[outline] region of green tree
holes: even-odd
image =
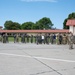
[[[34,24],[33,22],[26,22],[21,25],[21,29],[31,30]]]
[[[39,26],[35,24],[33,25],[32,26],[33,31],[34,30],[38,30],[39,28]]]
[[[21,29],[21,25],[19,23],[15,22],[13,22],[12,26],[12,30],[20,30]]]
[[[53,25],[50,19],[51,18],[44,17],[43,18],[36,22],[36,26],[37,25],[39,29],[51,29]]]
[[[63,29],[69,29],[69,26],[66,26],[66,23],[68,19],[67,17],[64,21],[63,25]]]
[[[11,27],[13,23],[12,21],[6,21],[4,24],[5,29],[4,27],[4,29],[11,30]]]
[[[68,18],[65,19],[63,23],[63,29],[69,29],[69,26],[66,26],[66,23],[68,19],[75,19],[75,13],[74,12],[70,14],[69,13]]]
[[[68,15],[68,19],[75,19],[75,13],[72,13]]]
[[[4,29],[11,30],[17,30],[21,29],[21,27],[19,23],[10,21],[6,21],[4,24],[5,29],[4,27]]]

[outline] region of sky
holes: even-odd
[[[11,20],[11,21],[20,23],[21,24],[25,22],[30,22],[30,21],[35,23],[36,22],[42,18],[45,17],[50,18],[50,19],[52,22],[54,26],[52,27],[55,27],[59,29],[63,29],[63,24],[64,20],[68,17],[68,15],[74,12],[75,12],[75,0],[0,0],[0,26],[3,26],[4,28],[4,23],[7,21]]]

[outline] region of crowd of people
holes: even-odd
[[[64,34],[60,33],[56,34],[54,33],[48,34],[50,33],[43,34],[39,33],[41,34],[31,35],[33,34],[29,35],[24,33],[20,34],[16,33],[12,36],[14,40],[12,41],[15,43],[20,43],[18,42],[27,43],[36,43],[37,45],[40,44],[59,44],[57,45],[62,44],[69,44],[69,49],[73,49],[73,45],[75,42],[74,41],[74,37],[72,33],[66,33]],[[11,42],[9,40],[9,35],[6,33],[2,33],[4,34],[0,34],[0,42],[5,43]]]

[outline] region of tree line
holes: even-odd
[[[18,24],[20,23],[11,21],[10,20],[5,22],[4,25],[5,28],[3,29],[12,30],[21,30],[19,29],[24,30],[33,30],[37,29],[35,30],[42,29],[51,29],[53,25],[51,20],[49,19],[51,18],[44,17],[43,18],[37,21],[36,23],[32,22],[25,22],[22,24]]]
[[[47,29],[52,29],[53,28],[53,24],[50,18],[46,17],[44,17],[42,18],[35,23],[33,22],[24,22],[23,24],[17,23],[19,22],[14,22],[10,20],[5,22],[4,25],[4,29],[7,30],[38,30],[42,29],[40,30]],[[68,19],[75,19],[75,12],[72,13],[71,12],[65,20],[64,19],[63,25],[63,29],[69,29],[69,26],[66,26],[66,23]],[[56,27],[55,26],[55,28],[56,28]]]

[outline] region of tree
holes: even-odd
[[[12,22],[11,20],[5,22],[4,25],[5,28],[3,29],[11,30],[15,30],[24,29],[28,30],[37,29],[51,29],[53,25],[50,19],[51,18],[44,17],[43,18],[39,20],[35,23],[31,22],[26,22],[20,25],[20,24],[16,22]]]
[[[4,24],[5,29],[10,30],[17,30],[21,29],[21,27],[19,23],[10,21],[6,21]]]
[[[75,19],[75,13],[72,13],[67,16],[69,17],[65,19],[63,23],[63,29],[69,29],[69,26],[66,26],[66,23],[68,19]]]
[[[69,29],[69,26],[66,26],[66,23],[68,19],[67,17],[64,21],[63,25],[63,29]]]
[[[12,21],[6,21],[4,24],[5,29],[4,27],[4,29],[11,30],[11,27],[13,23]]]
[[[75,13],[72,13],[68,15],[68,19],[75,19]]]
[[[43,18],[36,22],[36,26],[37,25],[39,29],[51,29],[53,25],[50,19],[46,17]]]
[[[31,30],[34,24],[33,22],[26,22],[21,25],[21,29]]]
[[[15,22],[13,22],[12,29],[13,30],[20,30],[21,29],[21,25],[19,23]]]
[[[38,30],[39,28],[39,26],[35,24],[33,25],[32,26],[33,31],[34,30]]]

